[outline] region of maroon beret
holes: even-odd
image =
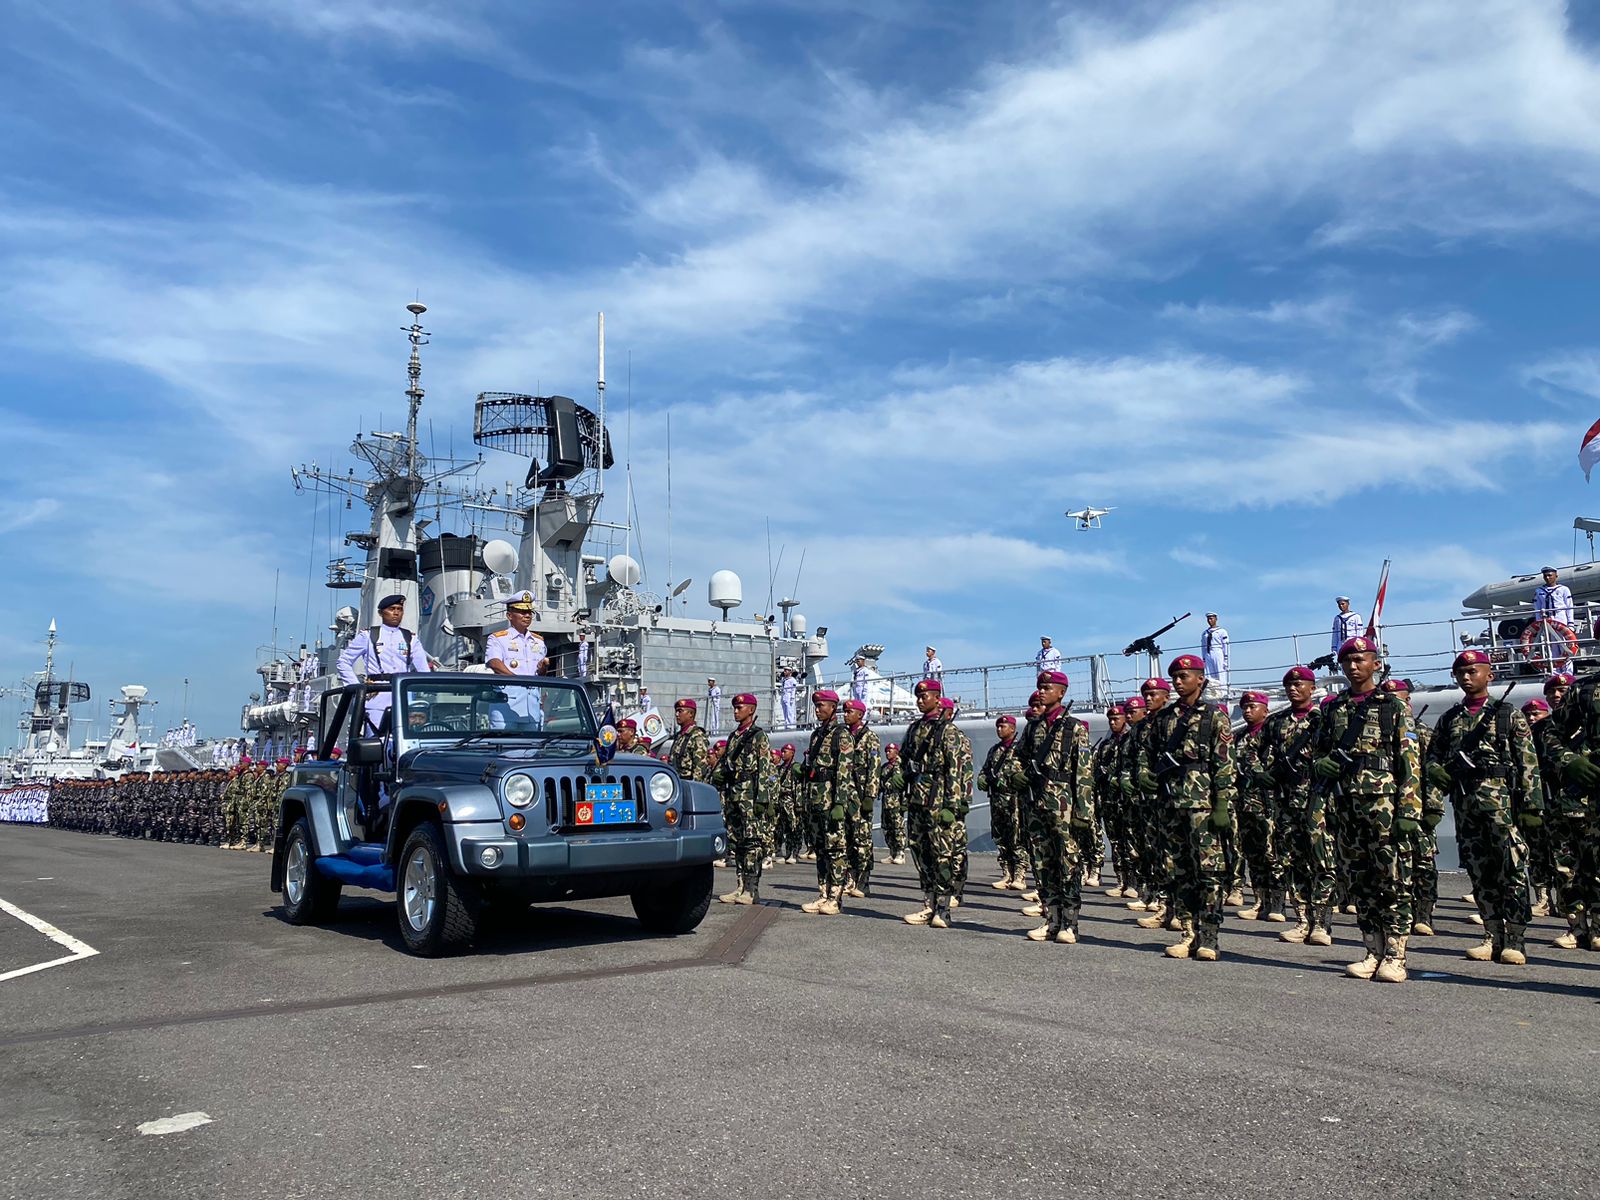
[[[1371,652],[1378,653],[1378,648],[1375,642],[1363,635],[1346,639],[1341,645],[1337,653],[1337,658],[1341,661],[1348,654]]]
[[[1556,672],[1547,677],[1543,685],[1546,692],[1557,686],[1571,686],[1574,681],[1574,675],[1564,672]]]
[[[1523,714],[1528,714],[1534,712],[1539,712],[1550,713],[1550,706],[1548,702],[1541,698],[1534,698],[1527,701],[1522,707]]]
[[[625,729],[637,731],[637,722],[630,718],[626,718],[617,722],[616,727],[619,730]]]
[[[1289,669],[1285,674],[1282,681],[1284,685],[1297,681],[1315,682],[1316,678],[1314,671],[1307,666],[1297,665]]]
[[[1035,705],[1043,702],[1044,698],[1042,692],[1036,690],[1030,694],[1028,701],[1028,705]]]
[[[1181,670],[1204,670],[1203,662],[1198,656],[1190,654],[1183,654],[1173,659],[1168,668],[1169,675]]]
[[[940,706],[944,711],[953,712],[956,706],[955,701],[948,697],[943,697],[940,702]]]
[[[814,692],[812,698],[814,702],[825,701],[837,703],[839,699],[838,693],[831,689],[823,688]]]
[[[727,740],[723,739],[717,741],[715,744],[715,748],[720,750],[726,748],[728,744]]]
[[[1141,685],[1141,691],[1150,690],[1171,691],[1171,686],[1168,680],[1157,677],[1152,677],[1145,680]]]
[[[1054,670],[1040,672],[1036,680],[1036,686],[1041,688],[1047,685],[1058,685],[1066,689],[1070,684],[1069,677],[1063,672]]]
[[[1255,703],[1265,705],[1269,704],[1269,699],[1265,693],[1258,691],[1246,691],[1241,695],[1240,700],[1241,706],[1249,703]]]
[[[1483,664],[1491,664],[1490,656],[1486,652],[1479,650],[1465,650],[1458,654],[1452,664],[1452,671],[1464,666]]]
[[[1106,715],[1121,714],[1125,715],[1126,709],[1122,702],[1110,704],[1106,710]]]
[[[844,708],[849,711],[866,712],[866,705],[863,701],[853,698],[844,702]]]
[[[697,704],[696,700],[689,698],[680,698],[675,703],[675,708],[687,708],[692,711],[697,711]]]
[[[1007,725],[1015,728],[1017,722],[1015,717],[1010,715],[1001,715],[996,720],[996,725]]]
[[[914,687],[914,691],[927,691],[942,695],[942,683],[939,679],[926,678],[919,681]]]
[[[1147,704],[1141,696],[1133,696],[1122,702],[1123,707],[1125,711],[1143,710],[1147,708]]]
[[[747,693],[739,693],[734,696],[731,701],[732,705],[737,706],[742,705],[757,706],[757,699],[753,694]]]

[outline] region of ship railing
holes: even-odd
[[[1557,669],[1572,671],[1600,667],[1600,605],[1579,604],[1567,633],[1544,623],[1527,632],[1536,615],[1530,607],[1432,621],[1388,623],[1379,631],[1390,676],[1409,679],[1419,687],[1451,685],[1451,664],[1464,648],[1488,652],[1498,679],[1537,679]],[[1282,678],[1291,666],[1309,664],[1332,654],[1331,630],[1257,638],[1231,638],[1226,682],[1219,678],[1207,692],[1213,700],[1234,700],[1245,690],[1265,691],[1276,703],[1283,697]],[[1152,673],[1165,676],[1166,667],[1177,654],[1200,652],[1196,646],[1174,645],[1164,648],[1159,663],[1145,655],[1099,654],[1063,656],[1060,668],[1069,675],[1068,699],[1077,713],[1102,709],[1109,703],[1138,693],[1140,684]],[[1020,714],[1035,686],[1038,666],[1031,661],[949,668],[940,672],[945,695],[955,700],[962,716]],[[869,682],[869,719],[898,721],[916,713],[911,694],[923,671],[879,675]],[[853,676],[843,674],[823,681],[845,699],[850,698]],[[1325,687],[1341,685],[1337,664],[1323,664],[1317,669]],[[809,694],[803,689],[797,700],[797,726],[810,725]],[[772,712],[781,712],[775,691]]]

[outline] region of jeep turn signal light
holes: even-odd
[[[674,826],[678,823],[679,813],[675,808],[670,807],[666,809],[664,814],[666,822],[669,826]]]
[[[511,830],[515,832],[520,832],[524,828],[526,823],[525,818],[522,813],[513,813],[508,820],[508,824]]]

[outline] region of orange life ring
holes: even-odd
[[[1547,627],[1557,638],[1565,641],[1568,653],[1563,661],[1576,657],[1579,650],[1578,638],[1574,630],[1566,624],[1549,618],[1531,620],[1524,630],[1519,644],[1528,664],[1540,670],[1547,664],[1543,656],[1535,651],[1534,646],[1536,636],[1541,627]]]

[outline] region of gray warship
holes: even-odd
[[[828,649],[825,626],[814,633],[791,597],[776,604],[777,613],[743,615],[742,581],[732,571],[716,571],[708,581],[707,600],[721,616],[702,620],[671,611],[690,580],[664,594],[644,587],[642,565],[628,553],[596,553],[604,534],[613,543],[630,528],[600,519],[606,474],[615,464],[605,420],[604,314],[598,321],[596,399],[592,409],[564,395],[480,392],[474,410],[475,459],[428,459],[418,441],[423,398],[421,350],[431,338],[420,322],[426,306],[411,303],[404,431],[359,433],[349,449],[355,464],[342,470],[310,464],[291,469],[292,482],[300,492],[362,504],[371,513],[368,526],[343,535],[350,552],[327,563],[326,588],[351,593],[318,645],[271,648],[257,667],[261,685],[242,709],[240,727],[254,755],[288,753],[310,729],[322,692],[337,684],[337,656],[357,633],[378,623],[376,602],[390,593],[407,597],[407,621],[440,669],[483,670],[486,639],[506,625],[503,599],[514,591],[531,590],[539,603],[532,629],[544,638],[559,674],[583,680],[597,708],[637,718],[641,732],[658,739],[668,731],[653,698],[704,697],[708,678],[716,679],[725,697],[748,691],[760,699],[762,721],[772,720],[784,671],[793,671],[805,687],[817,684]],[[506,455],[525,471],[523,484],[478,488],[477,476],[506,462]],[[204,744],[178,751],[197,766],[211,765],[211,750]]]
[[[57,676],[55,663],[58,638],[57,622],[51,620],[47,634],[45,666],[23,690],[33,703],[19,718],[17,747],[0,757],[0,786],[36,781],[116,778],[131,771],[154,769],[156,752],[141,722],[141,713],[155,704],[142,684],[121,685],[118,696],[110,701],[111,726],[107,738],[87,738],[77,745],[73,744],[74,711],[93,700],[88,682]]]

